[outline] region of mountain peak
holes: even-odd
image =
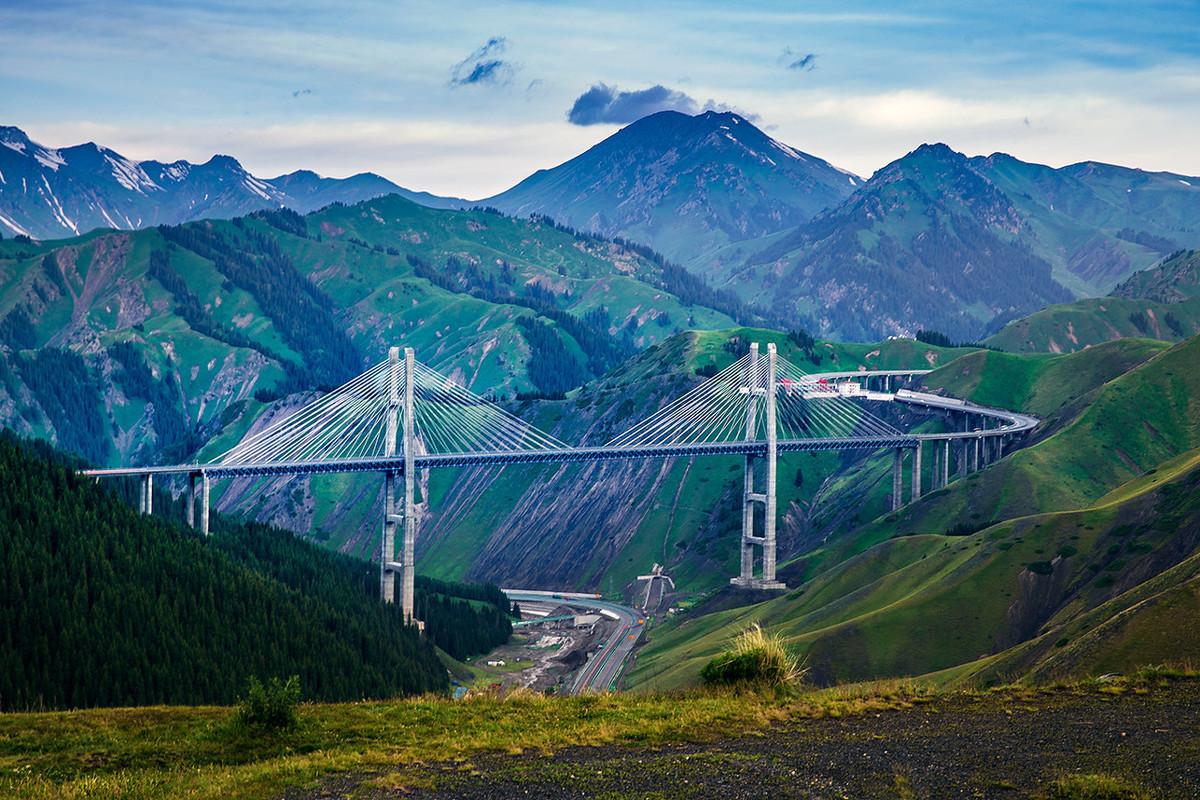
[[[24,153],[29,147],[36,147],[36,143],[32,142],[22,129],[11,126],[0,126],[0,144],[5,146],[12,150]]]
[[[919,157],[932,158],[952,162],[965,161],[965,155],[956,151],[943,142],[935,142],[933,143],[923,143],[904,157]]]
[[[947,145],[940,143],[925,143],[901,157],[879,169],[871,178],[867,185],[892,183],[903,180],[911,180],[919,182],[926,180],[935,180],[944,175],[969,168],[968,159],[965,155],[954,150]]]
[[[642,117],[567,162],[536,173],[502,194],[479,201],[515,215],[546,214],[573,227],[608,236],[620,236],[652,245],[669,258],[686,260],[732,243],[766,235],[809,220],[821,210],[844,200],[859,184],[856,178],[822,160],[777,141],[733,111],[708,110],[694,116],[668,110]]]
[[[235,157],[223,154],[214,154],[209,160],[197,166],[241,172],[245,171],[243,167]]]

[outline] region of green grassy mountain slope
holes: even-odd
[[[1181,303],[1200,297],[1200,250],[1181,250],[1172,254],[1151,268],[1135,273],[1113,290],[1112,296],[1147,299],[1166,304]]]
[[[1038,402],[1050,410],[1041,430],[1052,434],[986,469],[929,496],[878,525],[899,532],[948,531],[955,520],[985,523],[1043,511],[1081,508],[1095,502],[1107,492],[1187,450],[1200,445],[1200,375],[1191,367],[1200,357],[1200,336],[1159,352],[1086,394],[1070,395],[1071,380],[1050,378],[1040,388],[1051,392]],[[1100,377],[1155,350],[1157,345],[1133,340],[1090,349],[1059,362],[1048,360],[1037,372],[1076,364]],[[940,375],[927,375],[927,385],[938,386],[944,377],[949,385],[963,380],[953,364]],[[1012,357],[989,353],[1006,366]],[[1037,396],[1038,386],[1035,380],[1030,396]]]
[[[1068,424],[1085,409],[1102,386],[1168,347],[1165,343],[1127,339],[1068,356],[1019,356],[987,351],[969,352],[924,377],[923,388],[997,407],[1027,410],[1045,420],[1027,444],[1043,439]],[[878,523],[877,518],[890,519],[891,453],[880,453],[869,456],[826,480],[812,497],[798,530],[800,557],[781,566],[781,574],[792,583],[806,579],[891,535],[890,523]],[[1008,494],[988,481],[979,495],[980,507],[966,508],[964,499],[976,496],[976,483],[962,494],[946,495],[954,486],[931,495],[955,502],[943,506],[928,499],[918,506],[930,514],[916,530],[938,532],[977,529],[996,517],[981,510],[986,499]],[[948,421],[941,415],[905,413],[895,420],[901,427],[928,432],[948,431]],[[922,486],[932,486],[933,454],[927,449],[923,463]],[[910,490],[911,479],[906,469],[903,479],[905,497]],[[980,481],[997,474],[989,470],[969,480]],[[864,525],[870,535],[858,537],[851,533]],[[959,465],[954,452],[951,472]]]
[[[1002,153],[971,159],[972,168],[992,182],[1012,200],[1029,226],[1032,246],[1053,264],[1055,278],[1078,295],[1105,294],[1132,272],[1142,269],[1181,246],[1195,243],[1200,231],[1195,223],[1200,207],[1200,182],[1170,173],[1153,173],[1089,161],[1057,169],[1018,160]]]
[[[869,339],[891,334],[910,334],[920,328],[940,330],[958,340],[975,338],[995,316],[1030,312],[1049,303],[1067,301],[1072,295],[1053,279],[1051,264],[1026,244],[1027,225],[1008,197],[971,168],[966,157],[941,144],[923,146],[881,169],[848,200],[776,241],[746,262],[746,267],[729,276],[749,298],[786,309],[811,321],[806,327],[843,338]]]
[[[1032,674],[1041,679],[1085,675],[1096,669],[1131,669],[1139,665],[1200,656],[1200,645],[1175,633],[1200,620],[1200,605],[1196,601],[1196,552],[1200,543],[1200,460],[1194,451],[1171,476],[1117,501],[1074,512],[1033,515],[1001,523],[967,536],[915,535],[889,539],[823,573],[783,597],[765,603],[690,620],[655,635],[639,657],[631,679],[635,686],[669,687],[695,680],[701,666],[721,649],[734,633],[754,621],[784,633],[803,655],[813,679],[819,683],[945,671],[944,679],[1013,680]],[[1178,615],[1164,630],[1153,627],[1172,613]]]
[[[1036,443],[897,512],[885,514],[783,568],[797,587],[785,597],[754,607],[685,619],[654,635],[632,678],[641,686],[674,685],[695,679],[700,667],[738,627],[755,620],[784,629],[807,654],[815,676],[822,681],[931,672],[963,666],[952,674],[1011,675],[1038,670],[1044,654],[1006,656],[1007,672],[983,660],[1076,621],[1067,642],[1053,648],[1061,634],[1050,640],[1050,651],[1062,651],[1072,638],[1108,622],[1084,615],[1186,561],[1200,545],[1200,508],[1192,497],[1200,474],[1200,409],[1194,384],[1199,336],[1166,350],[1161,343],[1132,340],[1111,343],[1068,356],[1019,356],[990,352],[969,354],[927,376],[925,384],[985,402],[1026,408],[1047,416]],[[1115,654],[1097,645],[1074,661],[1080,671]],[[1191,572],[1164,588],[1186,608]],[[946,536],[963,523],[976,534]]]
[[[624,357],[685,327],[727,327],[731,317],[701,304],[722,299],[688,274],[608,242],[574,235],[546,224],[508,219],[493,213],[432,210],[392,196],[349,207],[336,205],[304,218],[287,211],[260,212],[250,217],[126,233],[100,233],[61,242],[0,241],[0,342],[7,350],[0,389],[0,420],[29,435],[87,439],[77,450],[98,463],[151,461],[167,452],[181,458],[220,427],[248,425],[270,399],[298,390],[335,385],[385,355],[390,344],[413,345],[422,359],[482,393],[561,392],[607,370]],[[72,403],[86,408],[89,424],[69,433]]]
[[[1053,305],[1010,323],[983,341],[989,346],[1010,352],[1033,353],[1069,353],[1103,342],[1129,337],[1145,337],[1175,342],[1200,332],[1200,301],[1195,299],[1170,305],[1140,298],[1113,297],[1109,296]]]
[[[1014,352],[1070,352],[1102,342],[1125,337],[1147,337],[1170,341],[1178,341],[1200,332],[1200,250],[1175,252],[1151,268],[1134,273],[1108,296],[1052,306],[1010,323],[985,341],[987,345]]]
[[[1064,411],[1109,381],[1121,376],[1153,356],[1169,348],[1167,343],[1151,339],[1130,339],[1108,342],[1071,355],[1019,355],[988,350],[979,350],[943,366],[922,378],[922,386],[943,391],[951,396],[1008,409],[1021,409],[1047,420]]]

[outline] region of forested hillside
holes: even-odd
[[[378,602],[378,569],[364,562],[324,551],[285,532],[260,525],[235,525],[217,517],[212,537],[204,540],[175,521],[180,512],[166,494],[159,497],[160,516],[143,517],[111,490],[73,472],[75,463],[40,444],[23,443],[7,432],[0,433],[0,594],[0,708],[13,709],[168,703],[229,703],[244,689],[246,677],[299,674],[306,697],[332,701],[444,690],[448,678],[431,642],[444,643],[458,657],[480,653],[509,638],[507,607],[494,588],[421,583],[417,607],[438,609],[430,615],[430,641],[404,625],[397,606]]]

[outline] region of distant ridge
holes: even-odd
[[[466,201],[407,190],[374,173],[361,173],[343,179],[325,178],[304,170],[269,179],[254,177],[233,157],[220,154],[201,164],[186,162],[133,161],[112,150],[91,142],[56,150],[33,141],[18,127],[0,127],[0,233],[7,235],[24,234],[42,240],[80,235],[99,228],[132,230],[160,224],[177,224],[203,218],[230,218],[261,209],[286,207],[305,214],[336,201],[350,203],[394,193],[428,207],[455,208],[467,205]]]

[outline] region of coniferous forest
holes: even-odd
[[[444,691],[449,681],[433,644],[437,643],[459,658],[486,650],[507,639],[511,629],[498,588],[421,582],[417,606],[429,612],[428,637],[403,624],[398,606],[379,603],[377,567],[318,548],[285,531],[258,524],[238,524],[216,516],[208,541],[176,522],[168,494],[156,498],[163,516],[143,517],[121,495],[131,487],[101,485],[74,472],[78,464],[42,443],[25,442],[4,430],[0,434],[0,573],[7,577],[0,585],[0,710],[126,705],[230,703],[242,692],[249,676],[299,675],[306,699],[334,701]]]

